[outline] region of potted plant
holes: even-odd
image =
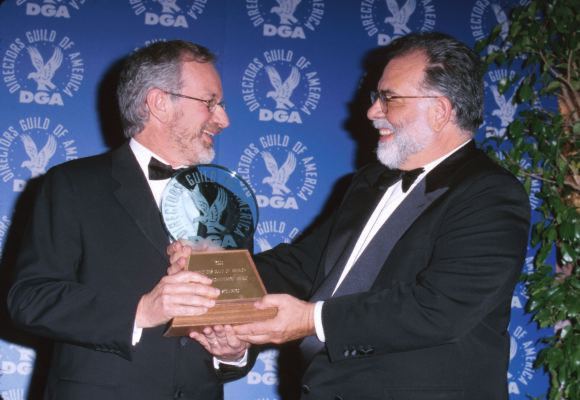
[[[530,245],[536,250],[533,272],[523,277],[529,297],[527,309],[541,327],[554,327],[554,335],[544,339],[547,345],[538,355],[536,367],[543,367],[550,375],[549,399],[580,399],[580,330],[578,326],[580,307],[579,255],[580,251],[580,161],[578,149],[580,130],[580,2],[573,0],[532,0],[525,6],[514,8],[506,21],[495,28],[490,36],[476,45],[476,50],[493,49],[486,57],[487,63],[516,68],[520,72],[499,84],[499,91],[514,90],[513,103],[520,111],[506,129],[504,136],[486,139],[484,145],[498,162],[518,176],[529,192],[534,181],[540,181],[537,197],[542,202],[534,211]]]

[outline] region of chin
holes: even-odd
[[[393,148],[389,148],[383,143],[379,143],[377,150],[377,158],[379,162],[389,168],[393,169],[397,169],[401,165],[403,161],[400,156],[399,152],[393,150],[398,150]]]
[[[207,149],[201,152],[198,157],[198,164],[211,164],[215,157],[215,152],[213,148],[209,149]]]

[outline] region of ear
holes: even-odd
[[[429,122],[434,132],[440,132],[450,121],[453,115],[453,110],[452,105],[450,101],[447,97],[443,96],[436,98],[429,110]]]
[[[157,88],[151,88],[147,94],[146,101],[147,106],[149,110],[151,118],[157,119],[159,122],[166,123],[170,121],[172,116],[173,110],[172,103],[169,97],[170,95],[163,91]]]

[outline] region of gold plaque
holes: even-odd
[[[193,330],[201,331],[205,326],[222,325],[236,325],[274,318],[277,313],[277,308],[269,308],[261,310],[254,307],[254,302],[263,297],[266,291],[252,259],[248,251],[244,250],[226,250],[209,252],[193,253],[189,260],[188,269],[203,274],[213,280],[213,286],[221,290],[221,294],[216,301],[216,305],[203,315],[193,316],[176,317],[171,320],[164,336],[186,336]]]

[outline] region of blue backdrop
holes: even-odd
[[[257,252],[296,238],[335,202],[343,187],[344,177],[373,157],[376,136],[366,118],[368,90],[376,84],[378,73],[374,63],[377,48],[390,42],[393,38],[412,31],[443,31],[471,45],[485,37],[498,22],[507,28],[506,13],[513,6],[527,1],[449,0],[37,0],[7,0],[0,7],[0,54],[2,58],[0,94],[0,246],[4,249],[0,284],[4,294],[21,225],[19,215],[26,215],[29,204],[25,190],[27,182],[57,163],[106,151],[122,142],[114,90],[120,59],[132,51],[157,40],[184,39],[204,44],[218,55],[231,126],[218,137],[216,162],[238,172],[248,181],[256,193],[260,209],[260,219],[255,240]],[[9,327],[4,310],[0,314],[0,394],[7,400],[35,398],[47,361],[41,342]],[[523,309],[527,296],[523,287],[518,285],[512,303],[510,368],[508,376],[510,399],[528,399],[527,395],[545,397],[547,377],[532,366],[539,349],[538,339],[549,332],[540,332]],[[250,375],[226,386],[226,399],[257,400],[281,399],[281,384],[291,380],[292,371],[282,369],[282,352],[274,348],[263,351]],[[498,94],[498,83],[516,72],[492,67],[486,76],[486,120],[477,137],[503,136],[517,109],[509,103],[513,93]],[[294,159],[297,165],[288,182],[290,193],[279,193],[262,180],[268,175],[262,155],[267,151],[279,165]],[[273,89],[272,78],[277,75],[296,84],[288,103],[278,103],[267,93]],[[35,75],[39,64],[52,64],[55,76],[46,83],[39,83]],[[41,152],[44,163],[37,165],[25,162]],[[530,248],[524,271],[532,269],[533,252]],[[533,192],[529,202],[538,205]]]

